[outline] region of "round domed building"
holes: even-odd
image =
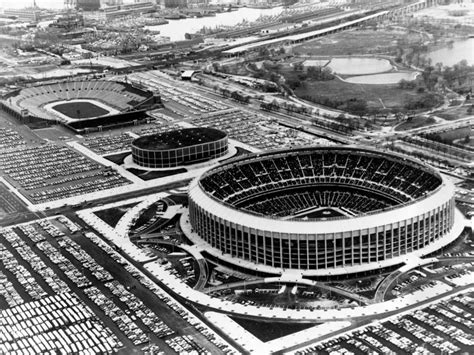
[[[225,132],[211,128],[188,128],[145,136],[135,139],[132,143],[132,158],[134,163],[142,167],[151,168],[168,168],[193,164],[221,157],[228,153],[228,137]]]
[[[396,154],[355,147],[298,148],[297,149],[249,155],[226,162],[207,171],[191,183],[189,190],[189,218],[189,238],[200,245],[216,261],[256,271],[279,274],[284,270],[294,270],[306,276],[335,275],[362,272],[398,265],[411,256],[420,257],[429,254],[452,241],[451,235],[455,221],[454,186],[433,168],[416,160]]]

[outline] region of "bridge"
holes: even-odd
[[[352,28],[357,27],[366,22],[375,20],[380,21],[397,18],[438,4],[439,0],[422,0],[415,3],[389,10],[382,11],[353,20],[325,28],[308,32],[280,37],[247,44],[223,51],[222,54],[228,57],[236,57],[244,55],[248,52],[254,51],[264,47],[269,47],[275,45],[289,45],[296,44],[331,34],[337,33]]]

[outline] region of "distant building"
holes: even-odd
[[[162,7],[169,8],[180,8],[187,7],[188,1],[186,0],[162,0]]]
[[[103,5],[108,6],[116,6],[121,5],[123,4],[123,0],[105,0],[104,2],[103,0]]]
[[[76,0],[76,8],[85,11],[96,11],[100,9],[101,5],[100,0]]]
[[[82,14],[78,13],[69,13],[61,16],[56,19],[50,26],[51,27],[63,28],[69,31],[84,26],[84,20]]]
[[[255,8],[269,8],[277,6],[280,6],[283,2],[279,0],[242,0],[244,1],[240,2],[248,7]]]
[[[35,22],[39,21],[42,17],[42,13],[41,10],[35,7],[30,7],[32,8],[16,9],[5,9],[3,14],[7,17],[15,17],[22,21],[28,21]]]
[[[155,5],[151,2],[143,2],[139,3],[135,3],[131,4],[121,5],[106,7],[98,11],[91,11],[84,14],[84,18],[88,20],[92,20],[103,21],[121,17],[129,16],[133,14],[139,14],[149,12],[154,10]]]
[[[283,23],[279,24],[262,29],[260,33],[264,35],[269,34],[274,34],[282,32],[286,32],[292,29],[293,29],[297,28],[302,26],[301,25],[292,23]]]

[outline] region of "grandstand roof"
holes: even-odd
[[[452,196],[452,187],[435,169],[419,161],[392,153],[377,151],[373,149],[356,147],[313,147],[253,154],[231,160],[206,172],[191,185],[190,196],[197,196],[203,207],[209,206],[212,211],[234,213],[258,225],[257,221],[260,216],[273,220],[282,219],[280,217],[257,213],[238,207],[233,203],[238,203],[239,198],[246,199],[279,190],[287,186],[287,192],[300,186],[305,189],[309,187],[306,183],[304,178],[298,177],[297,170],[293,171],[292,178],[276,178],[269,182],[270,174],[279,174],[287,170],[286,161],[279,158],[298,156],[292,161],[300,163],[303,155],[314,152],[341,153],[341,156],[367,157],[382,158],[388,162],[395,162],[401,166],[386,168],[386,176],[394,177],[383,181],[383,173],[378,171],[383,159],[372,168],[375,184],[364,189],[362,182],[367,178],[356,177],[352,178],[353,187],[366,191],[372,189],[376,192],[388,197],[398,198],[396,194],[400,193],[410,197],[391,206],[369,212],[365,212],[354,217],[341,217],[327,218],[337,220],[334,227],[344,219],[352,219],[372,221],[375,214],[382,215],[388,217],[387,221],[394,220],[398,217],[415,215],[416,209],[421,205],[428,209],[435,205],[435,201],[448,201]],[[247,170],[247,175],[231,169],[255,162],[275,159],[285,161],[283,171],[275,165],[276,169],[268,170],[262,165],[260,169],[256,166]],[[409,180],[404,179],[404,170],[410,171],[410,177],[418,177],[426,175],[429,185],[425,186],[421,184],[415,185]],[[331,180],[330,175],[320,175],[329,179],[323,182],[319,177],[314,186],[332,184],[333,188],[337,187],[338,183],[351,187],[348,181]],[[399,186],[399,182],[403,182],[414,190],[410,193],[402,190]],[[256,174],[255,185],[249,186],[253,181],[248,178],[249,174]],[[370,164],[366,161],[364,166],[357,171],[365,171]],[[208,184],[213,179],[215,174],[220,182]],[[263,182],[266,175],[262,169],[268,171],[267,183]],[[444,191],[445,196],[440,196],[440,190]],[[239,183],[234,182],[240,174]],[[395,187],[391,187],[391,183],[395,183]],[[247,180],[246,185],[240,184]],[[402,166],[411,168],[405,170]],[[387,175],[391,170],[393,175]],[[343,173],[339,172],[340,176],[344,177]],[[262,186],[271,186],[266,189]],[[291,163],[287,166],[292,168]],[[339,171],[343,169],[338,166]],[[359,227],[364,228],[361,223]],[[328,165],[325,169],[330,169]],[[377,216],[376,221],[380,221]]]
[[[307,234],[340,233],[356,230],[364,230],[377,227],[383,224],[387,225],[401,221],[408,218],[426,213],[450,201],[454,194],[454,185],[448,180],[443,177],[443,184],[438,188],[436,192],[423,199],[419,200],[377,213],[364,215],[353,218],[344,219],[310,220],[286,220],[278,219],[267,216],[259,216],[248,213],[219,201],[206,193],[199,185],[199,178],[192,181],[189,188],[189,197],[195,201],[199,201],[200,207],[207,211],[212,211],[212,214],[224,220],[233,221],[238,224],[243,225],[251,229],[263,229],[276,235],[283,234]]]
[[[132,145],[138,148],[148,150],[159,150],[174,149],[196,145],[212,142],[226,137],[228,135],[224,132],[213,128],[188,128],[156,134],[140,137],[133,141]]]

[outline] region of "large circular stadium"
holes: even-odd
[[[168,168],[197,163],[224,156],[228,151],[228,138],[226,132],[211,128],[188,128],[171,131],[145,136],[138,138],[132,142],[132,154],[133,162],[141,167],[152,168]]]
[[[74,80],[72,81],[61,81],[23,88],[10,93],[6,99],[0,102],[4,110],[26,122],[52,121],[59,122],[80,133],[86,130],[95,130],[111,126],[123,125],[140,120],[140,112],[157,107],[161,104],[159,94],[141,88],[129,83],[103,80]]]
[[[446,238],[454,224],[454,186],[429,165],[394,154],[352,147],[326,147],[322,148],[305,148],[249,155],[229,161],[206,172],[191,183],[189,193],[189,220],[192,229],[188,237],[203,247],[215,259],[251,270],[278,274],[292,269],[306,276],[335,275],[374,270],[400,264],[412,255],[423,256],[451,241]]]

